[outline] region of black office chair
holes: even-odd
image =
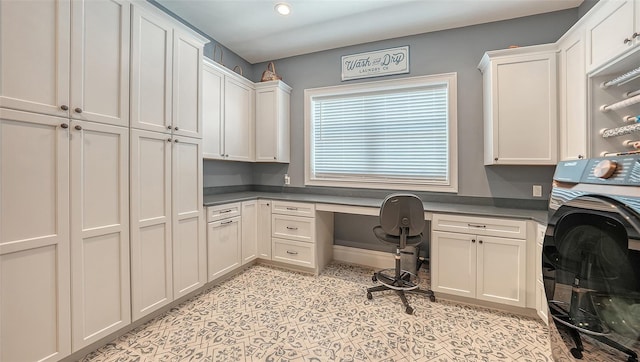
[[[383,202],[380,211],[380,225],[373,228],[373,232],[379,240],[396,246],[395,259],[395,268],[384,269],[375,273],[372,278],[374,282],[379,281],[382,285],[372,287],[367,289],[367,298],[372,300],[372,292],[394,290],[399,296],[405,308],[406,314],[413,314],[413,309],[408,303],[405,293],[407,291],[428,295],[432,302],[436,301],[434,294],[431,290],[418,289],[419,279],[416,274],[401,269],[401,251],[408,246],[417,246],[422,243],[422,232],[425,224],[423,203],[416,195],[399,193],[387,196]]]

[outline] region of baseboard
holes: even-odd
[[[333,258],[335,261],[342,262],[370,267],[375,269],[394,268],[395,260],[391,253],[343,246],[339,245],[333,245]]]

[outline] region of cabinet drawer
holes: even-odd
[[[233,203],[229,204],[214,206],[207,207],[207,222],[211,222],[241,215],[241,203]]]
[[[276,215],[272,215],[272,236],[274,237],[295,240],[309,243],[315,241],[313,240],[314,230],[314,218],[274,214]]]
[[[519,239],[526,239],[526,221],[522,220],[517,220],[490,218],[475,217],[443,214],[434,214],[432,220],[432,230],[455,232],[469,234],[505,237]]]
[[[315,260],[314,245],[309,243],[300,242],[276,238],[272,238],[272,252],[273,260],[290,264],[292,264],[310,268],[315,268]]]
[[[303,203],[290,202],[284,201],[273,201],[272,206],[272,213],[277,214],[292,215],[296,216],[315,217],[315,204]]]

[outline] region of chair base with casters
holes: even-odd
[[[396,249],[396,268],[384,269],[374,273],[372,277],[372,282],[379,282],[382,284],[367,289],[367,299],[371,300],[373,297],[372,293],[381,291],[392,290],[399,296],[405,308],[406,314],[413,314],[413,309],[409,304],[404,292],[410,292],[422,294],[428,296],[431,302],[435,302],[436,298],[432,290],[419,289],[420,278],[417,275],[405,270],[402,270],[400,265],[401,255],[400,249]]]
[[[391,194],[383,201],[380,212],[380,225],[375,227],[373,231],[378,240],[396,246],[395,259],[395,268],[385,269],[377,272],[371,277],[374,282],[379,281],[381,285],[367,288],[367,299],[371,300],[373,292],[392,290],[399,296],[405,308],[406,314],[413,314],[413,309],[409,304],[405,292],[411,292],[427,295],[431,301],[435,301],[435,294],[430,290],[419,289],[419,276],[408,271],[401,269],[401,250],[409,246],[416,246],[422,243],[422,231],[424,227],[424,211],[422,202],[417,196],[410,194]]]

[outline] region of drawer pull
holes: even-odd
[[[287,210],[296,211],[299,209],[296,207],[286,207]]]
[[[221,225],[225,225],[233,223],[233,220],[228,220],[230,221],[225,221],[220,223]]]
[[[219,212],[220,214],[227,213],[231,212],[233,210],[229,209],[228,210],[224,210]]]
[[[296,251],[291,251],[287,250],[286,253],[292,255],[298,255],[298,252]]]
[[[287,226],[286,229],[291,230],[298,230],[298,228],[297,227],[293,227]]]
[[[477,228],[486,228],[486,225],[474,224],[468,223],[469,228],[470,227]]]

